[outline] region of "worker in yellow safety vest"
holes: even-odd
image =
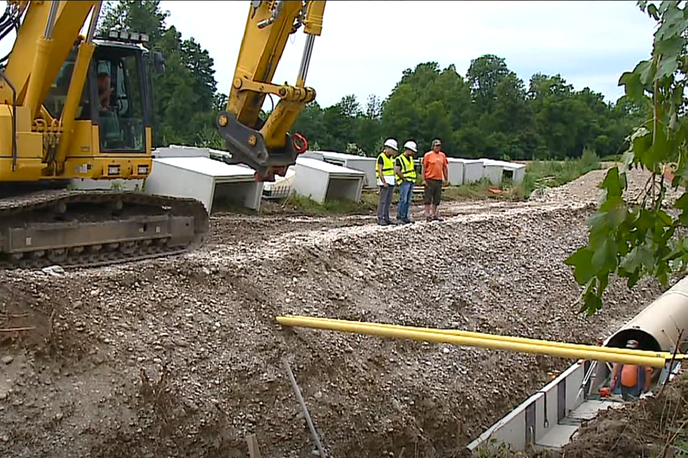
[[[395,175],[393,154],[398,151],[397,141],[393,139],[387,139],[384,144],[384,151],[377,156],[376,175],[377,183],[380,189],[380,195],[377,212],[377,218],[378,224],[384,226],[394,224],[389,215],[395,184]]]
[[[416,174],[414,156],[417,152],[417,144],[413,141],[407,141],[404,145],[404,150],[396,159],[396,166],[395,170],[397,175],[397,181],[400,191],[400,199],[397,208],[397,221],[401,224],[410,224],[414,222],[410,218],[409,211],[412,198],[413,190],[416,179]]]

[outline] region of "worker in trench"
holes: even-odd
[[[393,139],[387,139],[384,144],[384,151],[377,156],[376,175],[377,183],[380,189],[379,201],[377,211],[377,220],[379,225],[385,226],[394,224],[390,217],[390,209],[394,192],[396,177],[393,155],[398,151],[397,141]]]
[[[404,145],[404,151],[396,158],[395,171],[397,175],[397,182],[400,192],[400,197],[397,209],[397,222],[400,224],[410,224],[415,222],[410,219],[410,208],[416,176],[414,156],[417,152],[417,144],[413,141],[407,141]]]
[[[621,392],[622,400],[629,401],[639,398],[641,394],[649,391],[651,386],[652,368],[633,365],[617,364],[614,365],[611,376],[611,389],[613,393],[618,387]],[[626,348],[639,349],[639,342],[636,340],[628,340]]]

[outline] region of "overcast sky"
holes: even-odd
[[[323,34],[316,38],[307,84],[316,89],[318,102],[325,107],[339,101],[344,95],[354,93],[362,103],[370,93],[386,97],[400,78],[403,70],[415,67],[419,62],[436,61],[443,68],[453,63],[460,74],[465,75],[472,59],[491,52],[505,58],[508,66],[527,83],[532,73],[560,74],[579,90],[586,86],[603,93],[612,101],[624,93],[617,85],[621,73],[632,69],[638,61],[647,57],[651,49],[654,22],[638,9],[635,1],[602,2],[564,1],[497,1],[489,2],[467,1],[339,1],[328,1],[325,11]],[[162,1],[160,5],[171,13],[167,23],[175,25],[184,37],[194,36],[214,59],[218,89],[228,92],[250,4],[246,1]],[[304,34],[301,28],[290,40],[275,77],[275,83],[295,81],[303,48]]]
[[[604,94],[610,100],[616,100],[623,92],[617,85],[619,76],[650,54],[654,22],[638,10],[635,1],[539,1],[496,1],[490,2],[468,1],[360,1],[338,0],[328,2],[325,11],[323,35],[316,38],[307,84],[316,89],[318,102],[323,106],[332,105],[348,94],[355,94],[362,104],[370,93],[385,98],[400,78],[403,70],[422,62],[437,61],[443,68],[453,63],[464,76],[472,59],[488,53],[504,57],[509,67],[527,83],[532,73],[560,74],[578,89],[587,86]],[[245,1],[161,1],[161,7],[171,13],[167,23],[175,25],[185,38],[194,36],[214,59],[219,91],[229,91],[250,2]],[[302,28],[290,39],[276,74],[275,83],[295,82],[304,42]],[[0,45],[3,55],[9,50],[14,37],[8,36]]]

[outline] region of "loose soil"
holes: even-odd
[[[588,177],[527,202],[466,202],[444,206],[446,221],[397,227],[378,227],[370,216],[324,217],[221,215],[212,218],[212,233],[207,247],[185,256],[106,268],[69,271],[62,275],[31,271],[0,272],[0,328],[34,329],[0,333],[0,457],[248,457],[246,435],[256,434],[263,457],[314,457],[314,447],[281,360],[288,358],[327,450],[335,457],[460,457],[464,446],[571,362],[549,357],[304,329],[283,329],[274,317],[289,314],[469,330],[590,344],[614,331],[661,293],[659,286],[647,280],[630,292],[622,282],[611,282],[604,311],[591,319],[578,315],[575,302],[580,291],[563,260],[586,240],[585,218],[591,213],[590,197],[599,191]]]
[[[602,412],[593,420],[582,426],[576,439],[564,448],[561,455],[571,458],[603,458],[613,456],[636,457],[665,457],[684,456],[688,451],[688,436],[686,432],[688,421],[688,412],[686,401],[688,394],[688,380],[685,376],[672,382],[654,399],[648,399],[625,405],[623,409],[610,409]]]

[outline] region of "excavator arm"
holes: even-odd
[[[315,37],[321,34],[326,1],[290,1],[252,1],[228,99],[227,109],[218,115],[217,124],[232,157],[226,162],[247,164],[255,170],[257,179],[264,181],[273,181],[275,175],[284,175],[288,166],[293,165],[299,153],[304,152],[307,145],[304,138],[297,134],[291,135],[289,131],[304,106],[315,99],[315,90],[305,85]],[[307,38],[295,85],[275,85],[272,80],[290,35],[303,26]],[[277,96],[279,101],[265,121],[259,117],[266,96]]]

